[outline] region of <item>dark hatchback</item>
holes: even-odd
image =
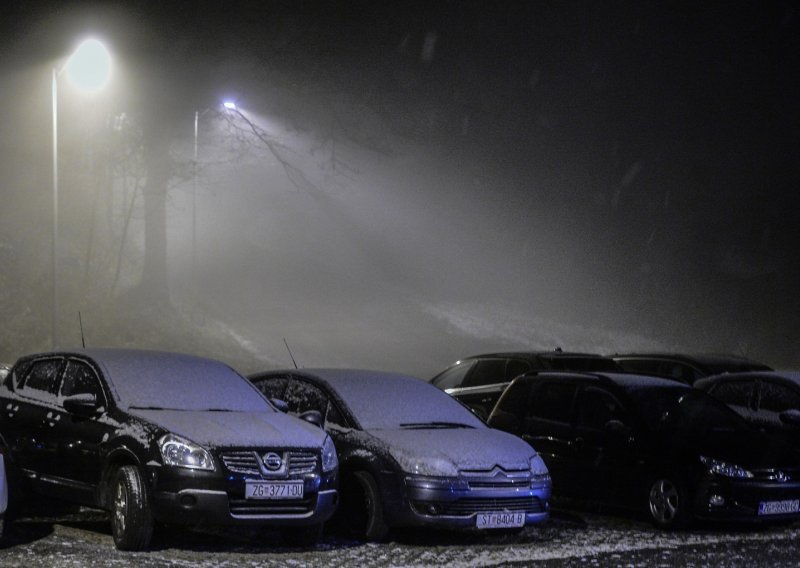
[[[702,392],[673,380],[629,374],[543,373],[517,378],[508,388],[490,416],[489,425],[517,434],[537,448],[552,474],[554,495],[630,508],[646,513],[656,526],[667,527],[683,525],[693,518],[744,521],[792,520],[800,518],[800,457],[795,450],[753,429],[725,405]]]
[[[6,464],[15,468],[28,491],[110,511],[115,544],[119,549],[136,550],[148,547],[155,521],[172,523],[221,525],[250,524],[298,527],[292,537],[314,539],[337,506],[337,457],[330,437],[316,427],[276,410],[250,382],[223,363],[193,356],[148,351],[95,349],[32,355],[20,359],[0,387],[0,433],[9,451]]]
[[[610,357],[625,371],[674,379],[691,385],[697,380],[704,377],[723,373],[753,371],[770,371],[770,367],[760,362],[736,355],[660,353],[630,353],[628,354],[615,354]]]
[[[550,351],[511,352],[493,353],[471,356],[456,362],[429,380],[433,385],[453,396],[471,408],[481,418],[487,418],[503,391],[514,378],[527,372],[540,370],[599,371],[618,371],[622,369],[611,359],[600,355],[587,353],[566,352],[560,349]]]
[[[497,529],[518,530],[527,525],[545,521],[549,516],[550,478],[542,460],[529,445],[517,437],[489,428],[460,403],[423,380],[403,375],[360,370],[303,369],[260,373],[249,377],[267,396],[285,401],[290,412],[297,414],[318,411],[325,428],[334,439],[341,462],[341,504],[336,520],[357,537],[381,541],[392,527],[423,526],[453,529]]]

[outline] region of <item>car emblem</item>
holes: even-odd
[[[280,455],[274,452],[267,452],[262,458],[263,463],[267,470],[274,472],[280,470],[283,464],[283,461]]]

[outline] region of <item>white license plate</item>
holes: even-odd
[[[265,500],[294,499],[301,499],[304,495],[304,486],[303,482],[256,482],[246,481],[245,495],[246,499]]]
[[[781,501],[768,501],[760,502],[758,510],[758,515],[769,515],[788,514],[800,512],[800,500],[783,500]]]
[[[491,512],[493,513],[480,513],[477,515],[476,526],[478,529],[501,528],[512,528],[523,527],[525,523],[525,513],[519,513]]]

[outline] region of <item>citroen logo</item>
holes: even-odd
[[[262,458],[263,463],[266,469],[273,472],[277,471],[281,469],[283,465],[283,460],[280,455],[274,452],[267,452]]]

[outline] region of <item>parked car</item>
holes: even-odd
[[[517,434],[537,448],[554,478],[553,496],[626,507],[647,514],[655,525],[665,528],[684,525],[695,519],[747,521],[790,520],[800,519],[800,457],[796,451],[754,429],[722,403],[703,392],[676,381],[657,377],[608,373],[543,373],[518,377],[505,392],[489,418],[489,425]]]
[[[698,379],[707,376],[721,373],[751,371],[767,371],[772,370],[769,366],[753,360],[733,355],[659,353],[633,353],[629,354],[615,354],[610,357],[618,363],[620,367],[626,371],[675,379],[691,385]]]
[[[8,488],[4,455],[5,451],[1,440],[0,442],[0,540],[2,540],[4,535],[4,519],[8,504]]]
[[[481,418],[487,418],[503,391],[514,378],[529,371],[545,370],[598,371],[617,371],[621,368],[609,358],[594,354],[567,352],[557,349],[553,351],[541,352],[516,352],[494,353],[472,356],[458,361],[439,373],[430,380],[432,384],[469,406]]]
[[[249,377],[267,397],[283,400],[292,414],[318,410],[324,427],[334,439],[341,462],[341,505],[336,517],[350,532],[370,540],[383,540],[392,527],[417,526],[468,529],[516,529],[546,520],[549,515],[550,477],[541,459],[531,447],[517,437],[489,428],[460,403],[423,380],[403,375],[361,370],[302,370],[260,372]]]
[[[768,432],[785,436],[790,443],[800,444],[800,371],[755,371],[753,372],[731,373],[706,377],[697,381],[693,386],[708,393],[725,403],[752,425]]]
[[[296,527],[300,538],[317,538],[323,524],[333,513],[337,503],[337,456],[331,439],[321,429],[276,410],[251,383],[225,364],[208,359],[172,353],[116,349],[90,349],[30,355],[20,359],[0,387],[0,431],[27,491],[110,511],[114,542],[120,550],[141,550],[148,546],[155,522],[186,524],[232,525],[245,524]]]

